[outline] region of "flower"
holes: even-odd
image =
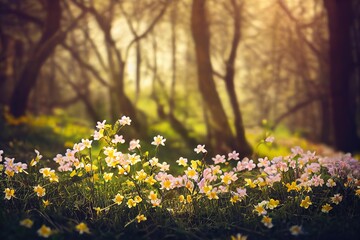
[[[105,181],[106,182],[111,181],[112,177],[113,177],[113,173],[107,173],[105,172],[103,176],[103,177]]]
[[[51,204],[52,203],[48,200],[42,200],[43,204],[45,208]]]
[[[125,143],[125,140],[124,140],[122,135],[120,135],[120,136],[116,134],[114,137],[114,139],[112,139],[112,143],[117,144],[117,143],[121,143],[121,144]]]
[[[140,216],[140,213],[137,217],[136,215],[137,222],[140,223],[142,221],[146,221],[147,219],[142,213]]]
[[[289,230],[292,235],[297,236],[303,233],[302,227],[298,225],[294,225],[290,227]]]
[[[46,177],[50,177],[51,173],[51,168],[42,168],[38,171],[41,173],[42,173],[44,178]]]
[[[43,156],[39,154],[41,153],[39,151],[35,149],[34,152],[35,150],[36,156],[34,159],[32,159],[31,163],[30,161],[30,166],[35,166],[40,160]]]
[[[155,191],[150,191],[148,198],[152,201],[159,199],[158,198],[156,193],[153,192]]]
[[[221,155],[217,154],[214,158],[211,159],[214,161],[214,164],[225,163],[226,161],[225,155]]]
[[[301,188],[298,186],[297,185],[295,181],[294,180],[291,184],[287,183],[285,186],[287,187],[287,192],[294,191],[299,191]]]
[[[6,188],[4,191],[5,195],[5,199],[9,200],[13,197],[15,197],[15,190],[11,188]]]
[[[40,229],[39,228],[37,232],[38,234],[38,235],[42,237],[47,238],[52,234],[52,232],[51,228],[50,228],[43,224]]]
[[[331,207],[331,205],[327,203],[324,205],[323,204],[321,211],[325,213],[327,213],[334,207]]]
[[[82,222],[75,226],[76,230],[80,233],[78,234],[81,234],[85,233],[90,234],[90,231],[88,227],[85,223]]]
[[[355,190],[355,195],[360,197],[360,188],[359,188]]]
[[[268,204],[267,205],[267,206],[269,209],[273,209],[277,207],[279,204],[280,203],[279,200],[270,199]]]
[[[331,178],[330,177],[327,181],[326,186],[328,186],[330,188],[331,187],[335,187],[336,186],[336,182]]]
[[[130,141],[128,150],[131,151],[137,148],[139,149],[141,147],[139,143],[140,143],[140,140],[138,140],[134,139]]]
[[[185,169],[185,172],[186,176],[187,176],[192,179],[196,180],[198,178],[198,174],[195,169],[189,167],[186,171]]]
[[[343,198],[341,194],[336,194],[332,197],[331,198],[332,203],[333,203],[337,205],[341,202]]]
[[[270,143],[274,142],[275,138],[276,137],[270,136],[266,138],[265,141],[265,142]]]
[[[129,209],[130,208],[135,207],[137,203],[135,203],[137,202],[132,199],[128,199],[127,204]]]
[[[203,153],[207,153],[207,150],[205,149],[205,145],[197,145],[197,146],[194,150],[198,155],[200,152]]]
[[[237,235],[233,236],[231,236],[231,240],[247,240],[247,236],[243,235],[239,233]]]
[[[124,196],[123,196],[118,193],[119,194],[116,194],[114,199],[113,200],[116,204],[120,205],[122,202],[124,198]]]
[[[232,160],[231,159],[235,160],[239,160],[239,153],[238,153],[235,151],[231,152],[233,153],[228,153],[228,160]]]
[[[46,189],[42,187],[39,185],[38,185],[34,187],[34,192],[38,195],[36,196],[41,197],[45,196],[46,192]]]
[[[96,128],[100,130],[105,128],[105,126],[106,120],[103,120],[103,122],[99,122],[98,120]]]
[[[256,211],[259,217],[261,215],[266,215],[267,213],[267,212],[264,207],[260,202],[259,204],[255,205],[255,207],[254,211]]]
[[[91,148],[92,140],[87,139],[83,139],[81,140],[82,142],[86,149],[87,148]]]
[[[271,228],[273,227],[272,218],[271,218],[267,216],[263,216],[262,220],[261,221],[267,228]]]
[[[304,200],[301,201],[300,206],[306,209],[308,209],[309,206],[313,204],[312,203],[309,196],[306,196]]]
[[[233,171],[229,171],[231,172],[225,172],[224,175],[223,175],[219,177],[223,180],[221,181],[227,185],[231,184],[232,180],[234,182],[238,179],[236,175]]]
[[[142,202],[142,198],[140,196],[136,196],[134,199],[135,202],[138,203]]]
[[[179,166],[183,166],[186,167],[187,166],[187,162],[188,162],[187,158],[180,157],[176,162],[177,162]]]
[[[212,200],[215,199],[219,199],[219,198],[216,191],[212,191],[208,193],[207,194],[208,199]]]
[[[122,118],[118,120],[120,124],[120,125],[125,126],[126,125],[130,125],[132,120],[128,117],[126,116],[122,116]]]
[[[27,218],[25,219],[24,219],[20,221],[20,225],[25,227],[27,228],[31,228],[33,225],[33,221],[31,219]]]
[[[166,140],[167,139],[163,138],[163,136],[158,135],[153,138],[155,140],[150,144],[157,146],[161,145],[165,146],[165,144],[164,144]]]
[[[4,152],[3,150],[0,150],[0,161],[1,163],[3,158],[2,155]]]

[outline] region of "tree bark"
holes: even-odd
[[[353,152],[360,149],[360,145],[359,136],[357,135],[356,116],[356,102],[355,95],[352,91],[354,90],[352,75],[354,68],[352,56],[351,25],[353,20],[351,0],[344,0],[340,1],[336,0],[324,0],[324,3],[327,10],[330,42],[329,56],[330,60],[330,89],[332,112],[332,116],[334,127],[334,137],[335,147],[339,150],[346,152]]]
[[[214,133],[215,143],[213,147],[215,151],[222,153],[229,151],[236,147],[236,141],[232,133],[228,122],[227,117],[216,89],[215,83],[212,75],[213,71],[210,56],[210,38],[209,27],[206,15],[206,5],[205,7],[206,0],[193,0],[191,19],[191,26],[192,34],[195,45],[195,47],[198,75],[198,84],[200,92],[206,108],[209,110],[210,119],[209,120],[210,126]]]
[[[18,117],[25,114],[26,109],[28,100],[31,90],[36,83],[37,77],[42,66],[46,60],[51,54],[55,48],[58,43],[66,36],[64,35],[56,35],[56,34],[60,27],[61,14],[60,1],[58,0],[54,0],[52,1],[48,1],[46,7],[47,15],[45,23],[45,29],[40,40],[37,44],[34,50],[33,55],[29,57],[29,59],[25,65],[13,93],[10,105],[11,113],[16,117]]]
[[[231,0],[232,5],[234,9],[234,34],[232,42],[232,45],[229,57],[226,63],[226,73],[224,78],[227,92],[229,97],[233,112],[234,116],[234,123],[236,131],[236,141],[238,150],[242,156],[248,156],[252,154],[252,149],[246,139],[245,135],[245,131],[239,104],[238,101],[235,89],[234,81],[235,73],[235,63],[237,52],[238,47],[241,37],[241,31],[240,33],[241,25],[241,10],[242,6],[235,0]]]

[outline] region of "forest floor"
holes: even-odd
[[[191,192],[193,200],[181,205],[174,200],[186,195],[185,190],[164,192],[159,188],[157,193],[167,194],[163,196],[163,207],[156,210],[139,205],[138,211],[147,213],[148,219],[143,225],[134,223],[136,214],[132,210],[124,207],[114,210],[114,203],[107,208],[117,190],[110,184],[104,183],[102,195],[97,198],[89,199],[93,196],[81,188],[94,188],[78,173],[78,179],[68,177],[71,186],[58,184],[48,196],[56,197],[63,188],[67,191],[78,189],[78,193],[68,195],[70,202],[64,203],[58,199],[48,208],[25,191],[25,187],[20,187],[23,195],[10,201],[2,200],[0,211],[0,239],[35,239],[42,235],[36,230],[31,231],[18,224],[25,218],[31,217],[38,229],[42,223],[55,229],[50,237],[54,239],[76,238],[123,239],[148,238],[165,239],[231,239],[240,239],[239,233],[253,239],[356,239],[360,233],[360,199],[356,191],[360,182],[351,182],[354,186],[348,189],[349,179],[336,179],[338,187],[332,189],[312,187],[314,190],[294,191],[283,189],[286,181],[291,183],[291,175],[282,178],[283,183],[270,188],[263,188],[259,182],[257,187],[247,186],[247,197],[237,205],[229,202],[227,197],[211,200],[198,197]],[[76,143],[91,136],[94,130],[88,123],[62,116],[26,118],[18,122],[13,119],[0,118],[0,149],[8,156],[29,165],[35,155],[34,149],[39,150],[42,155],[42,165],[56,168],[53,158],[59,153],[64,153]],[[325,146],[311,143],[300,137],[292,135],[285,128],[271,134],[277,139],[271,146],[269,144],[255,145],[263,136],[262,130],[249,130],[249,138],[257,152],[257,157],[267,157],[271,159],[277,156],[285,156],[291,154],[291,147],[300,146],[306,150],[315,150],[322,155],[336,156],[336,152]],[[192,149],[184,149],[181,144],[171,144],[172,139],[167,138],[167,148],[160,149],[156,156],[163,161],[167,161],[171,166],[172,173],[178,173],[182,171],[175,161],[181,156],[192,156],[188,159],[196,159]],[[343,204],[331,204],[332,211],[326,215],[321,211],[332,194],[340,191],[344,199]],[[70,229],[74,225],[83,221],[88,223],[90,235],[86,231],[81,235]],[[18,184],[9,178],[2,172],[0,187],[3,192],[4,187],[15,186]],[[310,196],[314,203],[311,211],[299,206],[295,208],[294,203],[301,205],[305,196]],[[95,216],[91,208],[94,204],[103,205],[103,217]],[[39,181],[39,177],[29,170],[29,176],[35,176],[31,181],[23,177],[16,180],[28,184]],[[269,214],[254,214],[253,208],[265,206]],[[244,172],[242,179],[256,178],[259,172]],[[270,199],[279,199],[281,203],[269,208]],[[293,226],[303,228],[296,234],[288,230]],[[142,148],[150,150],[151,144],[142,143]],[[270,224],[266,225],[266,217],[271,217]],[[71,213],[70,206],[65,204],[72,204],[75,210]],[[223,171],[230,171],[225,165]],[[152,129],[155,137],[157,129]],[[165,137],[167,132],[159,132]],[[85,199],[79,199],[78,195],[82,195]],[[150,188],[143,191],[148,194]],[[273,208],[279,209],[275,214]],[[56,204],[63,207],[57,209]],[[118,217],[119,214],[127,217]],[[106,196],[110,199],[105,201]]]

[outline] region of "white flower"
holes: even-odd
[[[99,122],[98,120],[96,128],[100,130],[100,129],[104,129],[105,127],[106,120],[102,121],[104,122]]]
[[[198,145],[194,150],[198,155],[200,152],[205,153],[208,151],[205,149],[205,145]]]
[[[91,148],[92,140],[86,139],[85,139],[80,140],[82,141],[83,145],[87,148]]]
[[[270,143],[274,142],[275,138],[272,136],[270,136],[266,138],[265,141],[266,142]]]
[[[126,125],[130,125],[132,120],[128,117],[126,116],[122,116],[122,117],[119,121],[120,125],[125,126]]]
[[[161,145],[165,146],[165,144],[164,144],[166,140],[167,139],[163,138],[163,136],[158,135],[154,137],[154,141],[150,144],[158,146]]]
[[[112,139],[112,143],[117,144],[117,143],[121,143],[121,144],[125,143],[125,140],[124,140],[122,135],[118,136],[119,135],[115,135],[113,141]]]
[[[129,148],[128,148],[130,151],[136,149],[136,148],[140,148],[141,147],[139,143],[140,143],[140,140],[134,140],[136,139],[132,140],[131,140],[129,144]]]

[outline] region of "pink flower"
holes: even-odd
[[[198,155],[200,152],[203,153],[207,153],[207,150],[205,149],[205,145],[198,145],[194,150]]]
[[[214,164],[224,163],[226,162],[225,155],[221,155],[217,154],[214,159],[213,157],[212,159],[214,162]]]
[[[235,151],[231,152],[233,153],[228,153],[228,160],[232,160],[231,159],[235,160],[239,160],[239,153],[238,153]]]

